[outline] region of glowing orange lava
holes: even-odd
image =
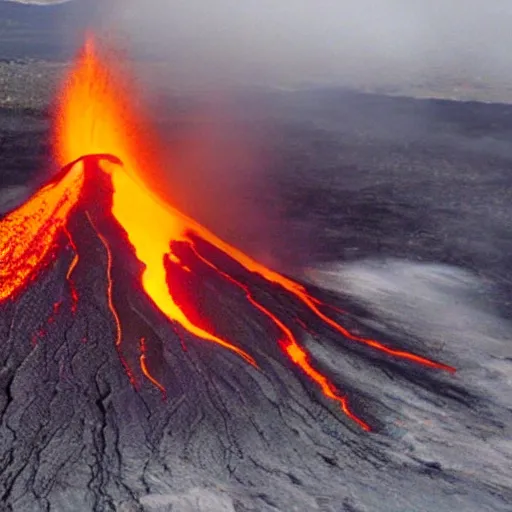
[[[146,341],[144,337],[140,339],[140,363],[141,369],[143,373],[146,377],[154,386],[160,390],[164,399],[166,398],[166,391],[163,385],[155,378],[153,376],[150,372],[147,365],[146,346]]]
[[[292,330],[275,314],[256,300],[249,287],[222,270],[198,250],[197,240],[205,241],[252,273],[293,295],[298,303],[324,323],[347,338],[393,357],[434,368],[455,371],[451,367],[405,351],[392,349],[377,341],[353,335],[322,311],[327,305],[311,295],[302,285],[264,266],[222,240],[163,200],[152,188],[158,169],[156,138],[150,131],[144,117],[133,102],[134,94],[127,86],[129,80],[119,71],[101,60],[90,37],[63,89],[56,121],[55,146],[57,158],[62,165],[75,161],[85,155],[96,155],[95,165],[110,179],[112,186],[112,218],[123,228],[134,255],[143,265],[140,284],[149,299],[167,318],[198,338],[217,344],[235,353],[256,368],[256,360],[242,349],[201,325],[192,311],[193,306],[179,300],[169,278],[174,269],[192,274],[194,266],[183,262],[173,247],[188,247],[196,258],[218,275],[243,291],[248,302],[271,322],[279,333],[278,345],[289,360],[314,382],[326,397],[336,402],[347,416],[365,430],[370,430],[370,426],[354,414],[348,406],[348,400],[329,379],[313,366],[307,353]],[[88,167],[81,162],[67,167],[65,172],[33,196],[27,203],[0,222],[0,255],[4,263],[0,269],[0,302],[15,295],[43,266],[60,230],[65,230],[74,253],[66,277],[70,285],[74,309],[79,297],[71,277],[79,261],[78,251],[66,226],[70,213],[79,200],[82,187],[89,178]],[[85,212],[107,253],[107,291],[108,305],[115,323],[116,334],[115,345],[119,350],[123,337],[121,322],[113,302],[112,253],[107,236],[98,229],[90,215]],[[145,377],[165,395],[165,388],[149,372],[146,351],[146,339],[140,340],[140,368]],[[119,354],[132,383],[134,378]]]
[[[86,215],[91,225],[95,230],[107,253],[107,300],[109,309],[115,322],[115,343],[116,347],[120,346],[122,339],[122,328],[118,313],[113,303],[113,283],[111,274],[112,270],[112,254],[107,240],[97,229],[89,213],[87,211]]]
[[[71,293],[72,303],[71,307],[72,313],[76,313],[78,306],[79,295],[76,287],[74,282],[72,278],[72,274],[78,264],[79,260],[79,256],[78,251],[71,234],[67,228],[67,226],[64,226],[64,230],[68,239],[70,247],[73,249],[74,255],[66,274],[66,279],[69,285]]]
[[[77,166],[66,174],[60,181],[51,183],[42,188],[23,205],[6,216],[0,223],[0,302],[12,297],[24,288],[37,273],[48,261],[56,242],[57,237],[65,225],[69,215],[78,200],[83,182],[83,174]]]

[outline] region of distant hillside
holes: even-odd
[[[43,4],[38,4],[30,2],[21,2],[9,0],[0,0],[0,29],[20,27],[31,28],[35,30],[46,30],[58,28],[58,23],[66,19],[73,18],[78,11],[84,9],[77,9],[79,2],[61,2],[49,1]]]
[[[2,1],[25,4],[42,5],[46,5],[65,3],[74,0],[0,0]]]
[[[68,59],[74,52],[77,44],[82,38],[83,29],[93,20],[95,0],[86,0],[63,2],[50,1],[40,4],[6,0],[0,0],[0,60],[19,59],[30,59],[63,60]]]
[[[43,6],[47,6],[51,5],[56,4],[66,3],[74,0],[0,0],[0,4],[2,2],[16,3],[21,4],[27,4]]]

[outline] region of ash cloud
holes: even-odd
[[[204,85],[215,84],[260,83],[285,86],[306,83],[325,82],[340,84],[356,80],[370,86],[389,77],[399,82],[421,78],[434,80],[444,77],[493,81],[508,81],[511,77],[509,51],[512,41],[512,33],[509,28],[512,17],[512,3],[508,0],[431,0],[361,0],[357,2],[345,0],[246,0],[242,2],[234,0],[115,0],[104,11],[104,21],[116,26],[126,34],[134,52],[148,56],[165,58],[171,67],[175,85],[182,81]]]
[[[155,120],[159,119],[159,134],[166,152],[163,156],[165,172],[164,180],[159,180],[160,192],[168,198],[171,203],[200,222],[219,236],[254,256],[261,261],[276,268],[291,260],[284,254],[290,251],[291,236],[283,236],[285,224],[277,187],[272,179],[271,170],[275,164],[275,158],[268,149],[268,136],[265,123],[255,126],[249,122],[239,102],[232,100],[228,94],[201,95],[201,101],[194,101],[182,112],[177,111],[175,99],[160,95],[147,99]]]

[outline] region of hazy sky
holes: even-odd
[[[507,79],[512,76],[509,56],[512,45],[512,0],[231,0],[112,0],[108,5],[107,19],[127,33],[132,44],[158,51],[176,66],[176,73],[209,76],[221,75],[235,79],[289,80],[340,79],[347,73],[367,73],[386,72],[411,77],[418,73],[434,74],[439,72],[496,79]]]
[[[412,81],[435,83],[439,75],[473,79],[479,76],[494,83],[512,78],[509,55],[512,47],[512,0],[107,0],[102,0],[104,33],[116,38],[138,50],[145,49],[159,54],[168,65],[163,80],[150,80],[157,87],[172,87],[186,83],[200,86],[221,83],[274,84],[288,86],[306,82],[352,85],[356,81],[371,88],[382,83],[382,76],[399,85]],[[267,191],[267,176],[262,172],[267,166],[267,155],[260,154],[252,126],[233,122],[230,103],[222,104],[214,95],[213,108],[201,113],[203,121],[182,136],[178,151],[171,155],[166,178],[174,203],[235,244],[251,250],[258,259],[280,260],[280,246],[295,247],[288,236],[294,229],[281,228],[278,199],[263,208],[261,197],[274,198],[273,190]],[[159,109],[159,116],[163,118],[165,110]]]

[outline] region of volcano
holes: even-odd
[[[10,416],[3,433],[8,450],[4,451],[0,501],[20,510],[27,509],[34,495],[39,507],[76,508],[76,494],[56,493],[54,483],[79,489],[87,510],[134,510],[142,504],[151,510],[170,508],[187,502],[218,501],[218,510],[245,509],[244,498],[232,500],[242,485],[259,504],[257,510],[283,509],[264,489],[275,476],[288,479],[281,498],[296,503],[295,510],[318,510],[302,487],[309,456],[323,461],[318,478],[327,489],[331,470],[366,467],[373,472],[379,463],[372,435],[384,440],[401,422],[372,395],[380,389],[360,385],[373,371],[393,375],[397,387],[411,383],[447,401],[471,406],[472,395],[456,382],[454,367],[404,341],[399,346],[373,336],[370,328],[358,325],[337,295],[273,271],[210,232],[157,194],[160,167],[158,139],[136,105],[129,78],[108,59],[101,56],[91,37],[62,89],[55,118],[54,151],[62,169],[20,206],[0,220],[2,332],[9,352],[3,377],[7,391],[3,412],[19,399],[16,382],[24,370],[9,371],[21,359],[36,360],[45,373],[22,388],[30,404],[22,415]],[[212,482],[212,470],[227,474],[228,500]],[[19,476],[32,458],[29,494]],[[44,429],[58,410],[61,417],[51,435]],[[52,470],[47,467],[45,453],[59,454]],[[439,471],[435,463],[420,461],[421,471]],[[24,432],[24,414],[39,418]],[[64,476],[60,468],[68,463],[80,469]],[[80,404],[89,404],[93,396],[94,407],[80,414]],[[190,467],[193,474],[197,490],[190,491]],[[346,510],[351,510],[349,497],[341,499]],[[58,442],[66,444],[66,450],[54,450]],[[88,435],[86,444],[72,441]],[[298,451],[296,445],[307,447],[308,454]]]
[[[209,273],[229,282],[238,294],[242,293],[257,312],[270,321],[270,328],[276,332],[277,344],[293,363],[317,384],[325,396],[339,403],[344,413],[366,431],[370,431],[370,425],[351,412],[347,400],[327,378],[312,366],[292,329],[261,302],[256,299],[246,276],[236,277],[243,270],[271,288],[281,288],[306,311],[299,318],[307,312],[349,340],[381,352],[386,355],[425,366],[454,372],[454,368],[406,351],[394,349],[374,340],[353,335],[321,310],[327,306],[298,283],[265,267],[216,237],[198,224],[158,198],[143,181],[140,168],[152,164],[147,153],[137,155],[134,136],[142,134],[139,119],[128,108],[127,97],[119,99],[121,81],[113,78],[112,71],[97,59],[93,39],[87,42],[83,54],[64,91],[57,127],[57,153],[61,160],[70,162],[24,206],[7,216],[2,223],[2,246],[0,250],[5,260],[0,298],[5,300],[14,296],[37,275],[58,242],[58,236],[65,232],[75,253],[67,274],[69,283],[80,256],[73,233],[68,230],[75,209],[81,209],[107,251],[108,304],[116,326],[115,345],[120,348],[124,335],[122,325],[113,300],[114,280],[112,276],[114,261],[121,258],[111,252],[109,231],[120,232],[118,238],[125,238],[124,254],[130,253],[142,267],[139,277],[141,288],[156,308],[171,321],[200,339],[217,344],[233,352],[255,367],[257,363],[253,357],[206,326],[201,314],[187,295],[186,285]],[[141,342],[141,370],[164,393],[164,388],[150,373],[145,362],[145,342]],[[219,258],[224,258],[235,271],[227,272],[220,268]],[[75,311],[78,293],[71,283]]]

